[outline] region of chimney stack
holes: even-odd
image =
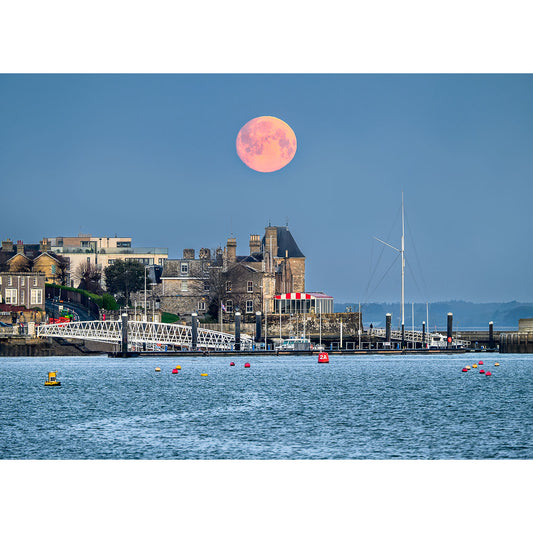
[[[2,251],[7,252],[13,252],[14,250],[13,242],[9,239],[2,241]]]
[[[255,253],[260,253],[261,249],[261,242],[260,235],[251,234],[250,237],[249,245],[250,251],[250,255],[251,255]]]
[[[48,238],[44,237],[40,242],[40,251],[42,252],[46,252],[51,250],[51,246],[50,241]]]
[[[23,241],[18,239],[16,247],[16,252],[22,254],[24,254],[24,248]]]
[[[227,241],[227,264],[231,264],[236,262],[236,246],[237,246],[235,238],[228,238]]]

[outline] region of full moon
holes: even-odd
[[[253,119],[246,123],[239,132],[236,141],[236,148],[238,156],[248,167],[260,172],[274,172],[286,166],[294,157],[297,145],[296,137],[290,126],[283,121],[273,116],[262,116]]]

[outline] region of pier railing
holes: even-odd
[[[167,324],[154,322],[128,321],[128,328],[127,337],[129,344],[135,347],[152,350],[160,350],[167,346],[174,348],[191,348],[193,344],[192,327],[178,324]],[[115,344],[120,344],[122,340],[122,321],[85,321],[60,324],[49,324],[37,326],[37,337],[56,337],[91,340]],[[199,328],[197,332],[196,347],[217,350],[228,350],[233,348],[235,344],[235,335]],[[241,349],[251,349],[253,341],[252,337],[241,334]]]

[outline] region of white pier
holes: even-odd
[[[152,351],[164,350],[165,346],[172,350],[192,349],[192,327],[184,325],[137,321],[128,321],[127,339],[130,346],[137,349],[146,349]],[[59,324],[49,324],[37,326],[37,337],[60,337],[68,339],[83,339],[120,345],[122,340],[122,321],[84,321]],[[230,334],[201,328],[197,328],[197,340],[196,345],[197,349],[228,350],[233,349],[235,344],[235,336]],[[250,336],[241,334],[241,350],[252,349],[253,340]]]

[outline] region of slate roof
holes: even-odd
[[[288,252],[288,257],[305,257],[299,248],[287,226],[283,226],[281,227],[276,227],[277,231],[277,239],[278,249],[275,255],[277,257],[285,257],[287,250]],[[263,249],[268,249],[268,244],[269,243],[265,244],[265,236],[263,236],[262,241],[261,240]]]

